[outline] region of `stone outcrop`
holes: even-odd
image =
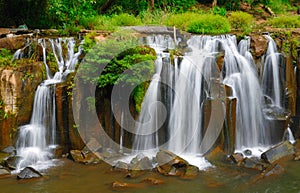
[[[0,126],[0,146],[7,146],[14,143],[15,135],[17,131],[18,126],[28,123],[31,115],[35,91],[37,87],[43,79],[43,64],[38,62],[34,62],[26,60],[21,60],[17,67],[0,67],[0,100],[2,104],[0,108],[1,109]]]
[[[268,150],[261,155],[261,158],[271,164],[280,159],[284,157],[289,155],[293,155],[295,153],[295,149],[293,145],[290,142],[286,141],[285,141]]]
[[[17,175],[17,179],[24,179],[39,178],[43,176],[40,172],[31,167],[27,167],[25,168]]]

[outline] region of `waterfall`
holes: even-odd
[[[156,71],[145,96],[139,120],[140,124],[137,128],[139,134],[142,131],[148,135],[136,135],[132,149],[137,150],[147,150],[156,151],[161,147],[169,150],[189,160],[194,160],[188,155],[200,155],[208,151],[211,146],[202,145],[206,133],[203,123],[203,105],[205,101],[214,100],[223,100],[224,94],[221,93],[219,85],[222,84],[228,85],[232,89],[231,97],[237,98],[235,147],[236,151],[242,151],[245,149],[252,149],[254,156],[256,150],[263,149],[271,145],[270,133],[265,127],[263,109],[265,105],[263,98],[263,93],[260,84],[256,65],[250,52],[250,38],[240,41],[238,46],[236,37],[232,35],[222,35],[220,36],[192,36],[188,42],[189,52],[185,53],[181,60],[177,64],[177,57],[174,65],[170,65],[170,57],[166,54],[161,58],[161,51],[167,47],[168,43],[159,39],[158,44],[148,44],[156,49],[158,56],[156,63]],[[159,128],[156,124],[159,110],[157,101],[162,101],[168,113],[167,118],[167,133],[168,137],[163,138],[164,141],[157,141],[160,137],[157,132]],[[161,93],[159,87],[166,83],[170,88],[168,92]],[[219,54],[223,52],[224,58],[223,64],[217,64]],[[212,117],[210,121],[215,121],[224,117]],[[221,129],[216,129],[215,132],[221,131]],[[167,72],[160,69],[168,69]],[[196,165],[199,166],[199,159]]]
[[[17,147],[17,155],[22,157],[17,166],[17,171],[25,167],[31,165],[42,169],[50,166],[52,155],[50,150],[56,143],[55,137],[56,133],[55,98],[55,84],[62,82],[69,72],[74,70],[74,67],[78,60],[78,58],[82,51],[80,47],[78,48],[78,52],[74,54],[74,48],[75,42],[73,38],[68,38],[63,41],[68,44],[68,54],[65,60],[61,52],[56,52],[56,48],[61,48],[62,43],[61,39],[55,40],[49,39],[52,45],[52,48],[55,58],[60,58],[60,63],[58,63],[59,71],[52,77],[51,73],[46,61],[46,51],[47,45],[45,39],[39,39],[38,41],[43,49],[43,61],[46,69],[47,79],[40,84],[37,89],[35,95],[33,108],[30,123],[19,128],[19,133],[16,145]],[[61,68],[65,66],[65,70]]]
[[[272,103],[271,105],[281,108],[282,106],[281,92],[282,88],[281,89],[280,81],[281,81],[279,68],[282,54],[278,52],[276,44],[272,38],[268,35],[264,36],[269,40],[268,45],[267,52],[264,57],[264,66],[262,78],[262,86],[263,94],[270,99]]]
[[[158,131],[162,125],[163,118],[161,117],[164,113],[163,112],[161,100],[161,92],[160,88],[161,76],[163,62],[163,58],[168,57],[170,55],[162,52],[168,48],[173,47],[172,41],[169,37],[161,36],[149,36],[147,42],[148,40],[148,45],[155,49],[157,54],[157,58],[155,62],[155,68],[156,70],[153,76],[148,89],[145,95],[139,119],[136,125],[136,134],[133,145],[133,151],[137,152],[145,150],[149,154],[149,150],[154,152],[158,150],[159,141],[158,136]]]

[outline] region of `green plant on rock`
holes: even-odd
[[[253,20],[253,16],[245,12],[239,11],[235,12],[232,12],[228,19],[232,28],[233,28],[240,31],[245,31],[251,29],[251,27]]]
[[[229,22],[226,18],[219,15],[208,14],[204,14],[199,17],[191,22],[189,25],[187,29],[188,32],[200,34],[222,34],[227,33],[231,31],[230,23]]]
[[[156,58],[156,53],[152,48],[145,46],[139,44],[137,37],[130,32],[118,32],[114,34],[109,38],[96,44],[88,43],[88,52],[85,58],[85,62],[81,64],[78,73],[80,73],[84,83],[96,83],[101,88],[106,87],[110,87],[114,85],[120,85],[124,87],[136,87],[140,91],[133,91],[132,93],[138,108],[141,102],[140,97],[140,93],[146,93],[141,91],[139,85],[150,80],[154,72],[154,61]],[[91,39],[87,40],[91,42]]]

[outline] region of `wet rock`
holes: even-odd
[[[251,36],[251,39],[250,46],[252,54],[257,58],[262,56],[266,51],[268,46],[268,40],[263,36],[253,35],[255,36]]]
[[[300,151],[297,151],[294,155],[294,159],[295,161],[299,161],[300,159]]]
[[[247,156],[251,156],[252,155],[252,151],[248,149],[246,149],[243,153]]]
[[[145,184],[140,183],[138,184],[128,183],[117,181],[116,181],[112,183],[112,188],[115,189],[120,190],[124,189],[139,188],[144,187],[147,185]]]
[[[33,168],[31,167],[27,167],[25,168],[17,175],[17,179],[25,179],[38,178],[42,177],[42,174]]]
[[[25,46],[26,41],[26,37],[21,35],[12,35],[8,34],[7,37],[1,38],[0,39],[0,47],[3,48],[10,50],[16,50]]]
[[[51,151],[54,158],[57,159],[62,157],[63,153],[63,148],[60,146],[56,146],[54,147],[50,147],[50,151]]]
[[[274,165],[273,165],[269,167],[263,172],[263,176],[266,177],[277,175],[280,175],[284,173],[285,171],[285,170],[281,165],[277,164],[276,164]]]
[[[102,145],[94,138],[91,138],[88,143],[87,143],[85,147],[82,151],[89,151],[96,152],[101,150],[102,149]]]
[[[13,156],[9,157],[7,159],[3,160],[2,164],[3,166],[8,168],[12,170],[15,170],[17,168],[17,164],[21,161],[19,160],[22,160],[22,157],[18,156]]]
[[[242,153],[236,153],[231,155],[230,154],[229,159],[235,163],[239,163],[243,161],[244,158]]]
[[[195,166],[191,166],[187,161],[173,153],[166,150],[161,150],[157,153],[156,158],[158,165],[156,168],[159,173],[164,175],[171,176],[180,176],[184,177],[186,173],[186,176],[187,178],[193,176],[197,173],[197,174],[199,173],[194,171],[196,171]]]
[[[199,168],[195,166],[191,165],[188,165],[185,172],[184,176],[182,176],[182,178],[187,179],[191,179],[196,178],[199,172]]]
[[[11,174],[9,170],[5,168],[0,168],[0,176],[9,175]]]
[[[245,158],[243,161],[238,164],[241,167],[247,168],[249,169],[253,169],[261,171],[265,170],[269,165],[256,158]]]
[[[1,151],[9,154],[16,153],[16,148],[12,146],[9,146],[5,148]]]
[[[156,158],[158,165],[162,165],[166,164],[173,165],[181,165],[183,166],[188,165],[188,162],[182,158],[173,153],[169,151],[160,149],[156,156]]]
[[[10,32],[10,30],[6,28],[0,28],[0,38],[5,37],[6,37],[6,34],[7,36]]]
[[[129,169],[129,165],[127,163],[120,161],[119,161],[113,166],[113,170],[118,171],[127,171]]]
[[[71,156],[74,161],[79,163],[88,164],[96,164],[100,163],[100,159],[95,154],[91,152],[83,152],[79,150],[71,150],[70,153]]]
[[[142,157],[142,159],[139,155],[132,159],[130,166],[129,164],[129,171],[126,176],[126,177],[131,178],[136,178],[142,175],[143,175],[149,170],[153,168],[151,160],[147,157]]]
[[[295,150],[293,145],[287,141],[285,141],[268,150],[261,155],[261,159],[262,159],[268,162],[269,163],[273,163],[281,158],[285,157],[286,156],[291,155],[295,153]]]
[[[166,183],[163,181],[163,180],[155,178],[150,178],[152,177],[148,178],[147,178],[142,181],[144,182],[151,185],[158,185]]]

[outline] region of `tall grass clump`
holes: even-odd
[[[194,20],[191,21],[188,26],[187,29],[188,32],[200,34],[222,34],[230,32],[231,30],[230,24],[226,17],[225,17],[218,15],[209,14],[200,15],[200,16]]]
[[[267,24],[275,28],[300,28],[300,16],[292,16],[285,15],[270,19],[267,22]]]
[[[186,31],[188,27],[192,21],[197,20],[197,18],[201,17],[201,15],[196,13],[190,12],[185,12],[187,13],[174,14],[170,14],[164,19],[163,24],[169,26],[174,26],[182,30]]]
[[[135,17],[136,16],[129,14],[125,13],[121,13],[123,14],[115,15],[113,16],[111,20],[111,24],[115,26],[130,26],[141,25],[142,23],[140,19]]]
[[[251,29],[251,25],[253,20],[253,16],[245,12],[239,11],[235,11],[237,12],[232,12],[230,16],[228,18],[230,24],[232,28],[236,29],[237,30],[244,31],[249,30]]]

